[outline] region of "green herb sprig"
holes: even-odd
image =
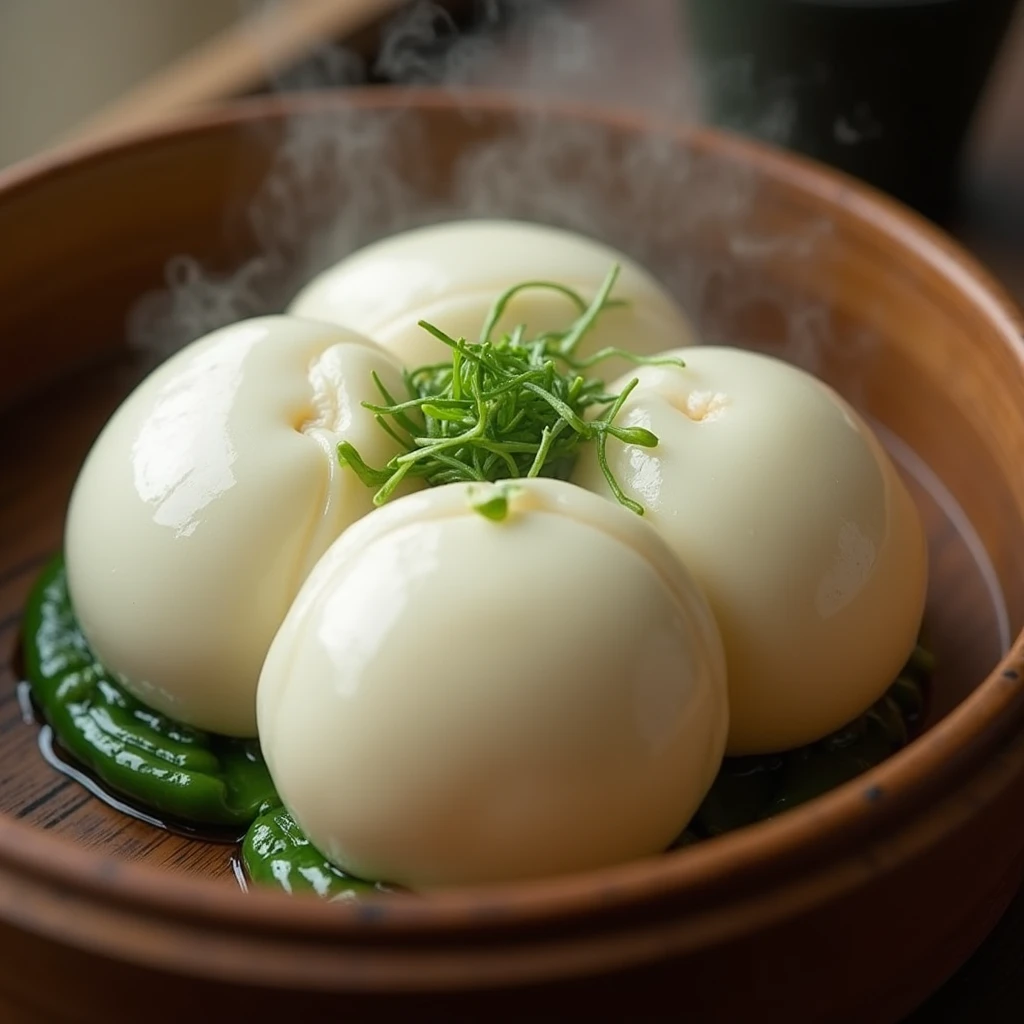
[[[610,297],[619,269],[615,264],[590,304],[571,288],[549,281],[528,281],[505,290],[493,304],[476,345],[453,337],[423,320],[419,325],[451,350],[450,361],[417,367],[403,374],[409,398],[397,401],[375,373],[372,378],[384,402],[362,404],[375,415],[376,421],[404,449],[381,468],[369,467],[349,441],[338,444],[338,456],[367,486],[376,487],[375,505],[386,503],[406,477],[423,478],[429,485],[535,477],[567,478],[583,444],[596,443],[600,467],[617,501],[641,516],[644,508],[625,494],[608,465],[606,450],[608,438],[649,448],[657,446],[658,438],[644,427],[619,427],[613,422],[638,381],[635,377],[619,394],[608,394],[603,381],[580,373],[613,355],[643,365],[685,365],[678,357],[642,357],[618,348],[605,348],[582,360],[575,353],[603,311],[625,304]],[[563,331],[545,332],[527,340],[525,324],[493,341],[495,328],[514,296],[532,288],[554,291],[568,298],[577,307],[577,318]],[[598,415],[586,416],[595,407],[602,409]]]

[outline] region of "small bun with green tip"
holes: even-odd
[[[653,530],[631,511],[558,480],[532,479],[492,484],[450,484],[398,499],[357,522],[327,551],[301,590],[270,649],[258,687],[258,719],[264,754],[283,801],[314,845],[344,871],[417,889],[548,876],[613,864],[664,850],[689,821],[719,769],[728,725],[724,654],[718,629],[699,588]]]

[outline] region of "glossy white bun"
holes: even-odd
[[[643,367],[631,375],[641,378],[615,422],[649,428],[661,441],[654,450],[608,442],[609,464],[626,493],[647,507],[647,518],[701,583],[719,622],[726,649],[730,697],[729,755],[774,752],[808,743],[847,723],[869,707],[893,682],[915,644],[923,613],[927,580],[927,544],[914,502],[872,431],[846,402],[816,378],[779,360],[737,349],[697,346],[679,352],[687,367]],[[586,451],[572,480],[612,499],[593,452]]]
[[[319,556],[345,527],[372,509],[372,492],[336,460],[337,441],[351,440],[370,464],[386,463],[398,447],[359,403],[378,396],[370,374],[374,370],[393,388],[401,387],[400,369],[391,356],[347,329],[280,316],[251,319],[220,329],[181,350],[144,380],[110,419],[88,455],[73,492],[67,521],[66,556],[70,593],[78,619],[97,655],[142,701],[190,725],[229,735],[255,735],[255,690],[265,653],[297,590]]]
[[[384,506],[352,527],[329,549],[305,584],[268,653],[258,691],[260,740],[279,794],[313,843],[336,864],[358,876],[422,888],[529,878],[589,869],[663,851],[685,826],[718,772],[728,718],[723,654],[716,625],[697,586],[643,519],[567,483],[537,479],[518,484],[506,520],[494,522],[473,510],[470,502],[491,490],[459,483],[428,490]]]

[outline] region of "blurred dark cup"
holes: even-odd
[[[955,205],[960,160],[970,123],[1018,0],[682,0],[695,59],[704,116],[709,122],[786,146],[849,172],[890,193],[934,219],[945,220]]]

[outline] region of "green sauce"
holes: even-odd
[[[387,888],[349,876],[332,865],[313,847],[277,797],[256,740],[237,740],[198,731],[153,711],[131,696],[95,658],[74,616],[67,589],[63,558],[57,557],[45,568],[27,602],[24,626],[25,667],[32,694],[64,750],[79,760],[105,787],[142,807],[184,824],[249,827],[242,842],[242,861],[252,882],[293,892],[311,892],[328,899],[351,899]],[[708,795],[675,847],[693,844],[784,812],[860,775],[903,747],[923,715],[926,687],[933,668],[931,656],[919,645],[900,675],[880,701],[852,723],[816,743],[781,754],[726,759]]]
[[[310,892],[332,900],[357,898],[367,893],[387,890],[381,886],[360,880],[346,874],[332,864],[313,847],[292,817],[282,806],[258,817],[246,834],[242,846],[242,861],[249,878],[256,884],[279,887],[287,892]]]
[[[854,722],[813,744],[779,754],[726,758],[712,787],[677,846],[723,834],[776,815],[823,794],[874,767],[905,746],[923,714],[925,687],[932,670],[932,657],[919,645],[897,680],[880,700]]]
[[[59,556],[46,566],[27,602],[24,624],[24,657],[26,673],[35,701],[63,749],[80,761],[105,787],[158,814],[184,823],[245,828],[260,814],[279,803],[256,740],[240,740],[212,735],[186,726],[152,710],[131,696],[96,659],[79,627],[70,604],[63,561]]]

